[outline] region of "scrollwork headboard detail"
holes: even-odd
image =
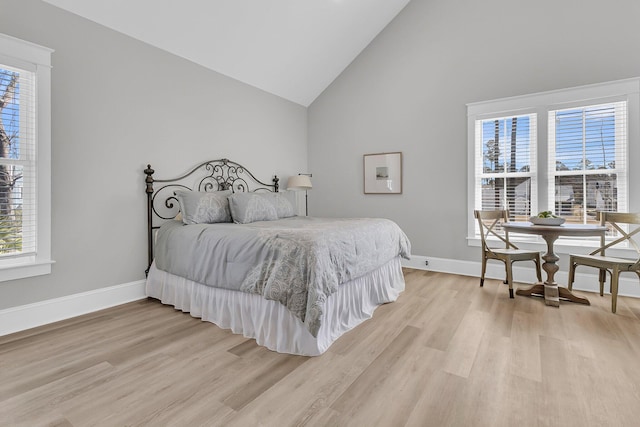
[[[148,261],[148,266],[145,272],[147,275],[154,256],[153,252],[154,230],[158,229],[163,221],[174,218],[179,212],[179,204],[173,192],[179,189],[186,189],[207,192],[212,191],[231,190],[235,192],[247,192],[266,191],[277,192],[279,188],[279,179],[276,175],[272,179],[272,184],[268,184],[259,180],[243,166],[233,161],[226,159],[219,159],[204,162],[194,167],[184,174],[173,179],[157,179],[153,178],[154,171],[149,163],[144,171],[147,200]],[[153,189],[156,183],[162,184],[159,188]]]

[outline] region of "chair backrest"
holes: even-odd
[[[601,239],[601,247],[590,254],[593,255],[599,254],[605,256],[605,250],[616,245],[626,242],[636,250],[637,256],[636,266],[640,266],[640,247],[638,243],[635,239],[640,236],[636,236],[640,231],[640,213],[603,212],[599,212],[600,218],[600,225],[610,227],[618,232],[620,237],[606,244],[604,236]],[[620,225],[628,225],[628,231],[627,231]]]
[[[507,210],[474,210],[474,216],[478,222],[483,250],[492,252],[487,242],[488,238],[492,236],[497,238],[505,243],[505,248],[519,249],[514,244],[509,241],[508,232],[500,226],[509,219],[509,214]]]

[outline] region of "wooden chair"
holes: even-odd
[[[480,286],[483,287],[486,270],[487,261],[491,259],[500,261],[505,263],[506,275],[505,283],[509,285],[509,292],[510,298],[514,298],[513,289],[513,284],[512,263],[518,261],[534,261],[536,265],[536,272],[538,281],[541,282],[540,253],[536,251],[521,250],[515,245],[509,241],[508,232],[502,229],[501,224],[508,221],[509,216],[507,210],[474,210],[474,215],[477,220],[479,225],[482,245],[482,270],[480,282]],[[488,238],[492,236],[496,237],[506,244],[504,249],[490,248],[488,244]]]
[[[633,238],[633,236],[640,232],[640,213],[600,212],[600,225],[605,226],[609,226],[618,231],[620,237],[608,243],[605,243],[605,238],[601,236],[601,241],[600,248],[587,255],[570,255],[569,266],[570,264],[568,284],[568,289],[571,290],[574,282],[576,268],[580,265],[591,267],[599,269],[600,295],[603,296],[604,284],[607,272],[611,275],[610,290],[612,297],[612,313],[616,312],[617,299],[619,276],[621,272],[635,272],[640,278],[640,248]],[[629,259],[613,257],[609,257],[604,254],[607,249],[624,242],[627,242],[636,249],[638,256],[634,259]],[[629,224],[629,232],[624,231],[620,224]]]

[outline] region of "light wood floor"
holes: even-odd
[[[262,425],[371,426],[640,426],[640,299],[619,298],[617,315],[610,312],[610,298],[586,293],[593,306],[562,303],[559,309],[545,306],[542,299],[521,297],[509,300],[506,285],[489,279],[481,289],[474,278],[406,269],[407,289],[395,303],[379,307],[373,318],[339,339],[323,356],[312,358],[279,354],[267,350],[246,339],[152,301],[137,302],[0,338],[0,425],[52,426],[197,425],[244,426]]]

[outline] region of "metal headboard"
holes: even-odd
[[[259,180],[243,166],[227,159],[220,159],[203,162],[182,175],[171,179],[157,179],[153,178],[154,171],[149,163],[144,171],[146,188],[147,205],[148,264],[145,274],[147,274],[154,258],[153,239],[154,230],[158,229],[163,222],[174,218],[179,212],[179,204],[174,194],[175,190],[184,189],[207,192],[212,191],[231,190],[235,192],[248,192],[265,191],[278,192],[279,186],[279,179],[276,175],[272,179],[273,184],[268,184]],[[154,189],[154,182],[163,184],[158,189]]]

